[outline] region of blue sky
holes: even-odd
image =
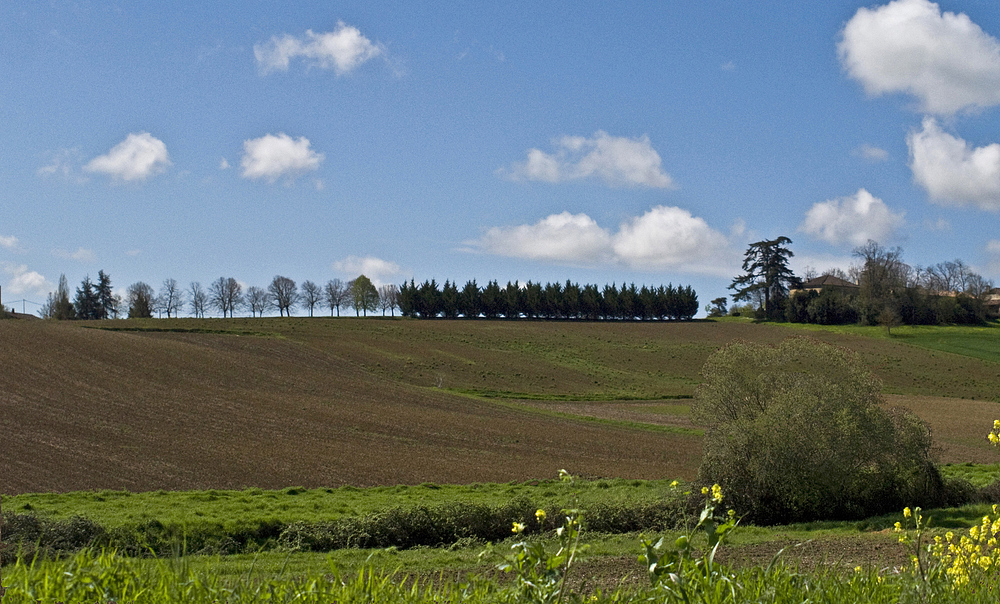
[[[24,299],[41,303],[64,273],[72,286],[104,269],[118,289],[141,280],[158,289],[165,278],[206,284],[222,276],[264,287],[276,274],[320,283],[365,274],[380,283],[430,279],[603,283],[691,284],[704,304],[728,291],[748,242],[790,236],[797,270],[848,267],[851,249],[870,238],[903,249],[907,263],[926,266],[959,257],[989,278],[1000,281],[1000,11],[989,1],[779,2],[606,2],[407,3],[355,2],[66,2],[56,0],[0,2],[0,281],[7,306]]]

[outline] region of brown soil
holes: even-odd
[[[461,483],[549,478],[565,467],[580,475],[615,477],[691,477],[697,465],[700,446],[696,437],[653,433],[516,411],[499,405],[399,383],[376,375],[337,355],[336,345],[325,350],[286,338],[178,333],[110,332],[61,323],[8,321],[0,325],[0,428],[4,454],[0,493],[105,489],[133,490],[358,485],[434,482]]]

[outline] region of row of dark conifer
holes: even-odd
[[[697,293],[689,286],[678,286],[638,287],[634,284],[606,285],[602,288],[591,284],[581,286],[568,280],[565,284],[555,283],[540,284],[529,281],[523,284],[509,282],[503,287],[495,280],[480,288],[474,280],[468,282],[460,290],[454,282],[446,281],[442,287],[434,279],[418,285],[413,280],[401,286],[398,295],[398,307],[404,316],[426,318],[442,317],[449,318],[520,318],[610,320],[690,320],[698,311]]]

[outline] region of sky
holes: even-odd
[[[111,1],[9,0],[0,3],[0,279],[3,304],[35,313],[64,273],[72,287],[104,270],[119,291],[140,280],[158,289],[166,278],[186,284],[233,276],[245,286],[266,286],[275,275],[321,283],[365,274],[378,284],[428,280],[611,283],[692,285],[703,305],[728,291],[750,242],[789,236],[795,271],[849,268],[852,249],[870,240],[902,249],[905,262],[922,267],[958,258],[1000,284],[1000,14],[992,0],[898,0],[884,3],[708,0],[700,2],[408,2]]]

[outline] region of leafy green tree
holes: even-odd
[[[154,305],[155,293],[151,286],[145,283],[140,281],[129,286],[127,290],[127,300],[129,305],[128,318],[151,318],[154,310]]]
[[[366,316],[369,311],[374,312],[378,310],[379,300],[379,295],[376,288],[369,278],[362,274],[351,282],[351,293],[352,305],[355,309],[357,315],[360,311]]]
[[[782,236],[774,240],[764,240],[750,244],[745,254],[742,267],[744,274],[737,276],[729,287],[737,292],[732,296],[734,301],[747,301],[756,298],[760,300],[762,313],[769,319],[778,319],[784,316],[784,303],[788,296],[790,288],[797,287],[801,283],[788,266],[788,260],[795,255],[788,247],[792,242],[789,238]]]
[[[711,300],[710,304],[706,307],[706,311],[709,317],[723,317],[728,313],[727,306],[728,299],[725,295],[724,296]]]
[[[940,505],[944,493],[941,478],[930,459],[931,435],[928,427],[905,409],[886,409],[880,382],[853,352],[805,338],[791,338],[776,346],[737,341],[710,355],[702,371],[704,379],[692,407],[694,418],[707,428],[699,480],[707,484],[719,483],[735,509],[756,523],[782,523],[828,519],[862,518],[894,511],[906,505]]]

